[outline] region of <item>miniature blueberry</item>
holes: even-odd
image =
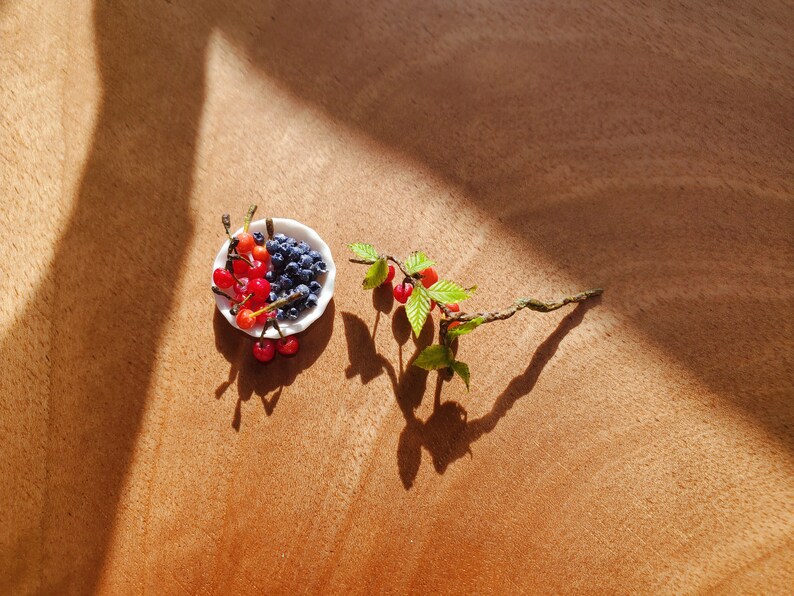
[[[267,302],[271,303],[276,301],[277,299],[278,301],[278,296],[277,292],[273,291],[271,291],[268,297]],[[272,285],[271,288],[272,290]]]
[[[280,243],[275,240],[268,240],[265,244],[266,249],[269,254],[273,255],[279,252]]]
[[[312,271],[318,276],[327,272],[327,266],[325,262],[321,260],[315,263],[312,267]]]
[[[290,290],[293,286],[293,281],[289,276],[285,275],[281,275],[279,279],[279,285],[283,291]]]
[[[305,307],[308,308],[312,308],[316,306],[317,306],[319,298],[314,294],[309,294],[305,300]]]
[[[291,248],[290,246],[289,256],[290,260],[294,261],[298,261],[302,255],[302,253],[300,249],[296,246],[292,246]]]
[[[295,262],[289,262],[285,267],[284,271],[287,274],[294,277],[298,272],[300,268],[299,264]]]
[[[276,279],[274,271],[270,270],[268,270],[265,274],[264,278],[269,282],[271,282],[271,283]]]
[[[285,263],[285,259],[281,253],[276,253],[271,256],[271,262],[275,270],[276,269],[281,269]]]
[[[281,243],[285,242],[287,240],[287,236],[285,234],[281,233],[276,233],[273,238],[276,242]]]
[[[298,246],[302,252],[303,253],[308,253],[311,249],[310,245],[304,241],[301,241]]]
[[[271,292],[278,294],[280,293],[282,289],[279,283],[274,281],[271,285]]]
[[[300,284],[295,287],[295,291],[300,293],[304,296],[308,296],[310,293],[309,287],[304,284]]]
[[[319,294],[320,291],[322,287],[320,283],[316,281],[312,281],[309,285],[309,290],[311,294]]]
[[[312,270],[308,269],[300,269],[298,273],[298,278],[302,281],[306,283],[312,281],[315,276]]]
[[[296,320],[299,316],[300,312],[297,308],[293,307],[287,311],[287,315],[286,315],[289,320]]]
[[[265,236],[260,232],[254,232],[252,235],[256,244],[261,246],[265,244]]]
[[[284,310],[284,309],[279,308],[277,309],[276,310],[276,319],[279,320],[283,320],[286,318],[286,314]]]
[[[323,258],[319,251],[313,250],[308,253],[308,254],[312,259],[315,262],[319,261]]]

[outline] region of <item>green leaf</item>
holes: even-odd
[[[426,321],[430,311],[430,299],[425,288],[420,284],[415,284],[412,292],[405,306],[406,313],[415,335],[419,335]]]
[[[434,265],[434,261],[430,260],[424,253],[418,251],[413,253],[406,259],[405,264],[406,271],[411,275]]]
[[[371,244],[361,243],[352,243],[347,245],[351,250],[354,253],[360,258],[368,262],[373,263],[380,258],[375,248]]]
[[[373,289],[381,285],[385,280],[388,274],[388,265],[386,259],[377,259],[369,268],[365,276],[363,283],[363,288],[368,290]]]
[[[455,282],[444,280],[439,280],[428,288],[427,292],[431,299],[444,304],[457,303],[470,297],[473,292],[473,288],[470,290],[465,289]]]
[[[467,334],[471,332],[484,322],[484,318],[480,317],[476,318],[456,326],[450,329],[448,327],[447,337],[451,340],[459,336]]]
[[[470,373],[469,368],[467,364],[460,361],[453,361],[450,366],[453,370],[457,374],[462,378],[465,383],[468,392],[470,386]]]
[[[451,366],[455,363],[452,351],[448,346],[442,345],[432,345],[425,348],[418,356],[413,363],[413,365],[426,370],[434,370]]]

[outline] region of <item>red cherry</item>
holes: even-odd
[[[262,340],[255,342],[253,348],[253,356],[259,361],[265,363],[270,361],[274,358],[276,350],[275,343],[273,340],[267,339],[262,339]]]
[[[298,351],[299,347],[299,342],[295,336],[290,336],[288,337],[280,338],[276,343],[276,349],[279,354],[286,356],[292,356]]]
[[[260,278],[264,277],[264,276],[267,271],[267,265],[261,261],[255,260],[251,262],[254,265],[250,267],[247,273],[248,279]]]
[[[249,293],[248,289],[249,281],[247,277],[238,278],[240,283],[234,283],[234,289],[235,293],[246,295]]]
[[[236,258],[233,262],[233,266],[234,274],[238,277],[245,276],[247,273],[250,267],[247,263]]]
[[[226,289],[232,287],[235,283],[233,278],[230,272],[225,269],[218,268],[213,271],[213,281],[215,285],[222,289]]]
[[[252,328],[256,323],[256,318],[253,311],[247,308],[243,308],[237,313],[236,320],[238,326],[242,329],[246,330]]]
[[[405,304],[413,291],[413,286],[410,284],[405,284],[401,283],[393,287],[393,293],[395,300],[403,304]]]
[[[389,265],[388,268],[388,273],[386,278],[384,281],[381,285],[381,286],[385,286],[390,284],[394,278],[395,276],[395,269],[393,265]]]
[[[451,304],[447,304],[446,306],[449,311],[454,312],[458,312],[460,311],[460,307],[458,303],[453,303]]]
[[[438,281],[438,275],[435,269],[430,267],[420,271],[421,281],[424,287],[428,288]]]
[[[252,235],[248,233],[242,233],[237,235],[238,242],[236,251],[239,253],[247,253],[251,251],[256,244],[254,239]]]
[[[267,280],[260,278],[250,279],[247,286],[247,291],[254,294],[254,298],[259,301],[265,301],[269,296],[271,289],[271,284]]]
[[[255,245],[252,251],[252,255],[253,259],[260,261],[264,263],[268,263],[270,258],[270,254],[266,250],[265,246]]]
[[[268,312],[261,312],[256,318],[257,324],[264,324],[268,319],[272,319],[276,317],[276,310]],[[257,310],[261,310],[261,307],[257,309]]]

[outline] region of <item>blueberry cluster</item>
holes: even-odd
[[[272,269],[265,274],[265,278],[272,285],[268,303],[290,295],[297,291],[305,297],[291,303],[287,308],[276,310],[276,318],[280,320],[296,320],[304,310],[317,306],[318,296],[322,286],[316,279],[327,272],[327,266],[319,252],[311,249],[310,244],[282,234],[275,234],[273,239],[265,241],[266,250],[271,256]]]

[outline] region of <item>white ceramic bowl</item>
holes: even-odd
[[[317,250],[322,256],[323,261],[327,264],[328,271],[316,279],[323,286],[318,296],[318,302],[317,306],[303,311],[298,319],[293,321],[285,320],[279,322],[279,327],[285,336],[296,334],[305,330],[315,321],[321,317],[333,296],[336,272],[335,265],[329,247],[313,229],[293,219],[281,218],[272,218],[275,233],[281,233],[293,237],[297,240],[307,242],[313,250]],[[230,313],[231,306],[226,298],[215,294],[216,304],[218,309],[232,326],[254,337],[259,337],[263,327],[261,323],[248,330],[241,330],[236,323],[236,317]],[[229,244],[228,239],[221,247],[214,261],[213,270],[225,267]],[[250,222],[249,233],[260,232],[267,237],[266,219]],[[278,333],[272,325],[265,333],[265,338],[274,339],[279,337]],[[232,236],[242,233],[243,229],[239,228]],[[212,273],[210,279],[212,284]]]

